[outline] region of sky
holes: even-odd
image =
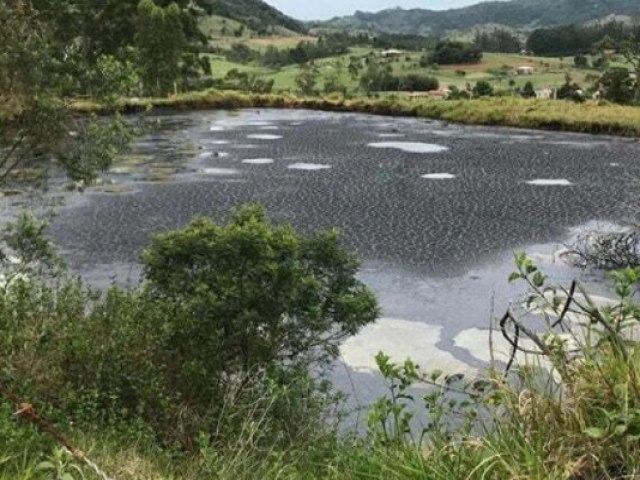
[[[317,20],[352,14],[357,10],[373,12],[388,8],[400,7],[405,8],[422,8],[438,10],[467,6],[478,2],[481,0],[264,0],[269,4],[289,15],[300,20]]]

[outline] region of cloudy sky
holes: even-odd
[[[445,9],[465,6],[479,2],[481,0],[265,0],[265,1],[291,16],[302,20],[325,19],[335,16],[351,14],[357,10],[368,11],[378,11],[387,8],[401,7],[406,8],[412,8]]]

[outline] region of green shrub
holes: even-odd
[[[523,98],[536,98],[536,92],[531,81],[527,81],[520,93]]]
[[[328,384],[317,373],[338,355],[338,343],[375,319],[379,311],[372,293],[354,277],[359,266],[353,256],[342,249],[337,232],[331,231],[304,238],[290,227],[270,225],[260,207],[246,207],[237,211],[227,226],[204,219],[196,220],[183,230],[157,236],[143,255],[145,283],[135,291],[114,287],[101,294],[90,291],[78,281],[63,281],[57,286],[35,278],[18,282],[0,298],[0,327],[5,334],[0,341],[0,355],[6,362],[0,378],[21,394],[83,423],[101,425],[142,420],[152,428],[161,442],[192,447],[199,433],[218,436],[242,429],[248,418],[265,418],[263,435],[275,443],[292,441],[311,426],[322,432],[322,410],[334,400]]]
[[[473,88],[473,92],[474,96],[479,97],[488,97],[493,96],[494,92],[494,88],[488,81],[480,80],[476,84]]]

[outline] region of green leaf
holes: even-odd
[[[546,280],[545,275],[538,271],[535,274],[532,281],[534,285],[536,288],[540,288],[544,286],[545,280]]]
[[[48,471],[55,470],[55,466],[52,462],[48,461],[43,461],[38,464],[35,469],[37,471]]]
[[[602,439],[606,437],[607,433],[606,429],[595,427],[591,427],[584,430],[584,433],[588,436],[594,439]]]
[[[510,283],[513,283],[518,280],[522,278],[522,276],[521,274],[517,272],[512,272],[508,279],[509,284]]]
[[[615,434],[619,436],[620,436],[624,435],[627,431],[628,429],[628,425],[626,424],[621,424],[615,427]]]

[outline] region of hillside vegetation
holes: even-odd
[[[339,28],[362,29],[395,33],[432,35],[445,33],[454,30],[467,30],[473,27],[490,24],[525,30],[529,30],[544,26],[554,26],[588,22],[601,19],[611,15],[640,15],[640,4],[634,0],[513,0],[508,2],[486,2],[464,8],[439,11],[416,9],[409,10],[391,9],[375,13],[356,12],[353,16],[337,18],[321,25]]]
[[[246,24],[250,28],[258,32],[267,32],[270,27],[279,27],[287,29],[293,32],[303,33],[307,30],[302,23],[287,16],[276,9],[270,6],[261,0],[200,0],[200,4],[204,6],[209,13],[217,15]]]

